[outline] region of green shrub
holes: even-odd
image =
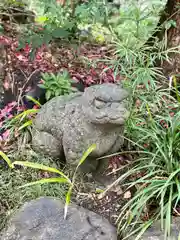
[[[114,58],[103,60],[108,63],[108,68],[114,69],[114,74],[122,76],[130,81],[134,91],[139,84],[144,84],[147,90],[157,88],[157,82],[167,80],[162,71],[161,64],[165,61],[171,61],[170,56],[174,53],[178,53],[178,48],[167,49],[167,42],[166,33],[162,41],[158,41],[158,39],[154,39],[154,44],[148,46],[147,42],[150,37],[153,33],[153,31],[157,31],[156,26],[159,17],[158,16],[160,10],[163,6],[163,1],[152,1],[148,3],[144,3],[131,0],[127,2],[126,7],[120,9],[119,13],[116,17],[116,22],[111,21],[108,17],[108,11],[106,11],[107,25],[111,32],[113,36],[111,53],[113,53]],[[164,23],[166,31],[173,24],[168,21]],[[142,6],[146,4],[146,7]],[[166,3],[164,0],[164,5]]]
[[[71,93],[72,92],[76,92],[77,90],[78,89],[74,88],[71,86],[72,80],[70,77],[68,72],[67,71],[63,71],[63,74],[59,73],[56,75],[52,73],[46,73],[42,74],[43,82],[43,83],[39,85],[41,87],[46,89],[46,100],[48,100],[56,96],[65,95],[67,95]]]

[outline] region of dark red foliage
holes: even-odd
[[[33,72],[37,70],[41,72],[51,72],[56,73],[64,69],[68,70],[71,77],[77,82],[83,83],[85,87],[89,86],[93,84],[101,84],[105,82],[114,82],[121,79],[118,75],[116,79],[115,78],[112,70],[107,67],[104,63],[100,62],[96,62],[95,67],[93,64],[93,60],[100,60],[105,58],[107,53],[107,48],[96,45],[96,46],[86,44],[81,46],[76,49],[69,47],[57,47],[56,44],[47,46],[44,45],[35,51],[34,59],[31,59],[31,54],[33,49],[27,43],[23,49],[18,50],[18,41],[16,38],[4,36],[0,36],[0,45],[4,46],[6,53],[6,62],[4,66],[6,73],[3,85],[5,94],[11,94],[4,97],[8,100],[7,104],[4,108],[0,110],[0,123],[1,131],[0,133],[1,139],[5,140],[8,136],[9,132],[5,132],[2,128],[4,123],[7,119],[11,119],[17,112],[24,110],[22,106],[16,106],[20,104],[17,103],[18,95],[26,83],[27,79],[25,77],[23,81],[21,77],[17,76],[17,82],[14,87],[17,91],[15,92],[16,96],[12,96],[12,84],[8,76],[9,73],[13,74],[13,73],[18,71],[24,72],[25,75],[29,77]],[[83,63],[80,59],[82,56],[92,62],[90,66]],[[32,89],[32,83],[26,85],[26,87],[23,92],[27,92]],[[40,79],[35,84],[42,80]]]

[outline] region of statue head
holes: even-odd
[[[83,103],[83,109],[84,113],[89,120],[91,122],[95,124],[106,124],[123,125],[129,116],[129,113],[127,109],[127,98],[129,94],[126,90],[122,88],[122,86],[111,83],[105,83],[100,85],[96,85],[86,88],[83,97],[84,102]]]

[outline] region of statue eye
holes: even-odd
[[[104,107],[106,104],[107,103],[103,101],[98,99],[95,99],[94,102],[95,107],[99,109]]]

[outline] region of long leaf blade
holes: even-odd
[[[25,122],[23,125],[18,128],[19,131],[27,127],[32,125],[33,121],[32,123],[32,120],[28,120],[30,121]]]
[[[83,163],[86,159],[96,148],[96,144],[92,144],[87,150],[87,152],[86,150],[79,162],[77,168],[82,164],[83,164]]]
[[[0,155],[8,165],[10,168],[14,168],[14,167],[11,161],[8,157],[4,152],[0,151]]]
[[[35,99],[32,97],[28,95],[26,95],[26,98],[34,103],[40,107],[41,107],[41,106],[40,102]]]
[[[66,201],[64,209],[64,219],[66,219],[67,215],[68,207],[70,203],[72,193],[73,185],[71,185],[66,195]]]
[[[40,184],[51,183],[68,183],[67,179],[63,178],[45,178],[47,179],[43,179],[36,181],[31,182],[23,185],[17,188],[20,188],[18,189],[31,186]]]
[[[28,167],[41,170],[45,171],[54,172],[52,173],[57,173],[62,176],[71,184],[71,180],[63,173],[55,168],[53,168],[40,164],[32,162],[24,161],[16,161],[12,163],[14,165],[12,166],[17,165],[18,165],[26,167]]]

